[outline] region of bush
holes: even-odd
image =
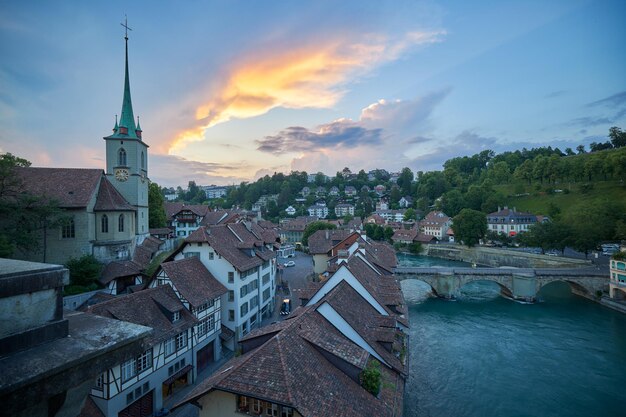
[[[581,184],[579,187],[580,192],[584,194],[588,193],[589,192],[594,189],[594,184],[592,183],[584,183],[586,184]]]
[[[382,380],[380,368],[380,363],[375,359],[371,359],[363,370],[361,374],[362,387],[375,396],[377,396],[380,391],[381,380]]]
[[[70,281],[71,285],[88,287],[95,283],[97,288],[97,281],[104,266],[92,255],[85,255],[80,258],[72,258],[64,265],[69,269],[70,275]]]
[[[414,242],[409,245],[409,251],[414,254],[419,254],[422,250],[422,244],[419,242]]]

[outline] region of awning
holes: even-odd
[[[168,385],[172,383],[177,379],[191,370],[194,367],[191,365],[187,365],[175,373],[162,383]]]

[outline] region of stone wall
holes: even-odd
[[[590,266],[591,262],[586,260],[566,258],[557,256],[548,256],[497,248],[479,247],[474,247],[470,248],[460,245],[430,244],[425,246],[425,255],[452,260],[462,261],[479,265],[494,267],[500,267],[504,266],[522,268],[581,268]]]

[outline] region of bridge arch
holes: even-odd
[[[503,282],[504,280],[493,277],[471,277],[473,278],[462,279],[459,284],[459,291],[463,289],[467,285],[478,282],[491,282],[497,284],[500,289],[500,294],[506,298],[513,298],[513,292],[510,284]]]
[[[433,284],[428,278],[415,276],[411,276],[404,279],[400,282],[407,282],[416,281],[427,285],[429,289],[430,292],[435,296],[439,297],[439,295],[433,285]]]
[[[612,287],[610,290],[610,297],[615,300],[622,301],[626,300],[626,289],[617,287]]]
[[[559,282],[568,284],[570,291],[574,294],[578,293],[585,294],[589,295],[593,293],[593,291],[581,284],[570,280],[564,279],[556,279],[552,280],[546,281],[541,281],[536,293],[540,293],[541,289],[551,284]]]

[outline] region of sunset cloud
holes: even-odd
[[[195,113],[196,126],[179,133],[170,145],[170,154],[183,148],[190,142],[203,140],[204,131],[214,125],[233,119],[243,119],[261,115],[276,107],[295,109],[306,108],[330,108],[343,96],[349,83],[386,62],[396,60],[414,47],[441,41],[446,32],[440,31],[425,32],[410,32],[398,38],[390,38],[378,35],[360,36],[361,41],[355,42],[345,39],[317,43],[286,51],[265,51],[261,54],[247,58],[231,69],[216,89],[208,94],[209,98],[197,105]]]

